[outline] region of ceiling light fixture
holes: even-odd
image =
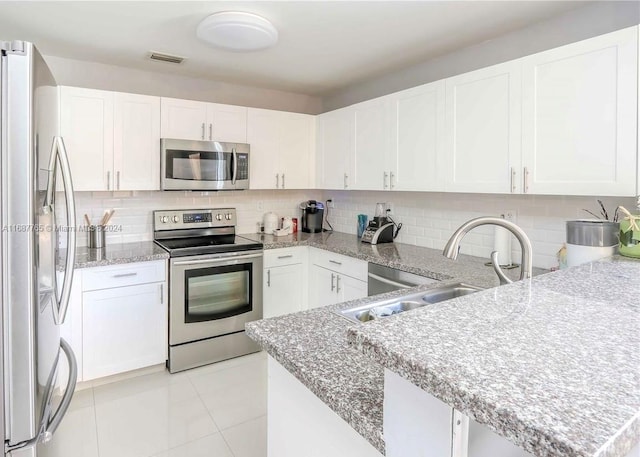
[[[268,48],[276,44],[278,40],[278,30],[266,19],[253,13],[241,12],[221,12],[206,17],[198,26],[196,32],[199,39],[216,47],[232,51],[254,51]]]

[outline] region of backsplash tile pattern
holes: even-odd
[[[333,200],[335,208],[329,210],[329,220],[336,231],[356,233],[357,214],[366,214],[371,218],[374,213],[376,202],[386,202],[390,204],[394,221],[404,224],[396,241],[438,249],[442,249],[452,233],[464,222],[474,217],[490,215],[498,216],[506,211],[516,211],[516,224],[523,228],[532,242],[534,267],[549,268],[557,266],[556,253],[566,240],[566,220],[591,217],[582,208],[600,213],[595,197],[510,195],[407,192],[324,191],[324,198]],[[494,227],[479,227],[470,232],[463,240],[461,246],[462,253],[488,258],[494,246]],[[631,210],[635,209],[635,198],[628,197],[612,198],[602,198],[608,211],[612,213],[619,204]],[[520,255],[517,240],[512,239],[514,261],[519,261]]]
[[[590,217],[581,209],[586,208],[598,214],[597,197],[549,196],[366,191],[289,190],[251,190],[223,192],[81,192],[76,193],[77,223],[84,226],[83,214],[87,214],[96,223],[106,210],[114,207],[116,211],[110,223],[123,229],[107,233],[107,244],[152,240],[152,210],[166,209],[235,207],[238,215],[238,233],[253,233],[265,212],[272,211],[280,216],[300,217],[299,203],[309,199],[325,200],[331,198],[335,207],[328,209],[328,219],[336,231],[356,234],[357,214],[366,214],[372,218],[376,202],[387,202],[392,210],[391,216],[403,226],[396,241],[409,244],[441,249],[455,229],[470,218],[486,215],[499,215],[507,211],[515,211],[517,224],[525,230],[532,242],[534,266],[546,268],[557,266],[556,253],[565,240],[565,220]],[[493,227],[479,227],[465,237],[461,246],[462,253],[488,258],[494,246]],[[619,204],[631,210],[635,209],[635,198],[627,197],[615,198],[602,198],[606,207],[611,213]],[[77,246],[87,246],[87,236],[81,232],[77,238]],[[518,244],[514,237],[512,244],[514,262],[519,260]]]
[[[120,243],[153,240],[153,226],[152,211],[159,210],[192,208],[196,209],[234,207],[237,211],[238,222],[237,233],[252,233],[256,231],[256,222],[261,221],[265,212],[272,211],[280,216],[299,217],[298,205],[303,201],[313,198],[320,198],[323,191],[301,190],[270,190],[260,191],[205,192],[157,192],[153,191],[123,192],[76,192],[77,224],[84,225],[84,213],[88,215],[94,223],[98,222],[107,209],[114,208],[115,212],[110,224],[123,227],[121,231],[108,232],[106,240],[107,246],[111,243]],[[87,246],[87,236],[82,232],[77,237],[77,246]]]

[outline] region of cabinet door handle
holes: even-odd
[[[336,283],[336,293],[340,293],[341,289],[340,288],[340,281],[341,277],[340,275],[336,275],[337,278]]]
[[[383,175],[383,189],[387,189],[388,187],[387,181],[388,177],[388,173],[386,172],[384,172]]]
[[[285,175],[283,172],[282,177],[282,189],[285,189]]]
[[[267,286],[270,287],[271,285],[271,279],[270,270],[267,270]]]
[[[116,174],[116,190],[120,190],[120,171],[117,171]]]
[[[212,123],[210,123],[209,126],[209,140],[212,141]]]
[[[332,273],[331,276],[331,292],[333,292],[335,288],[335,274]]]
[[[334,264],[339,265],[340,265],[341,267],[342,263],[334,260],[329,260],[329,262]]]
[[[164,287],[164,284],[161,283],[160,286],[160,296],[161,304],[164,304],[164,295],[163,291]]]
[[[107,190],[111,191],[111,172],[109,171],[107,171]]]
[[[204,140],[205,140],[205,123],[202,123],[201,128],[202,130],[201,135],[201,139]]]
[[[279,256],[276,258],[281,259],[291,258],[294,256],[292,255],[281,255],[283,256]]]
[[[347,189],[348,187],[348,177],[347,173],[344,173],[344,189]]]
[[[515,192],[516,188],[515,184],[516,172],[514,168],[515,167],[511,167],[510,172],[510,192],[513,193]]]
[[[529,171],[527,167],[524,167],[523,179],[524,183],[523,190],[524,193],[528,193],[529,189],[529,182],[528,184],[529,178]]]
[[[113,275],[112,277],[116,278],[120,278],[137,276],[138,273],[137,272],[133,272],[131,273],[126,273]]]
[[[393,189],[394,187],[394,185],[393,180],[395,176],[393,172],[390,172],[390,180],[389,178],[390,185],[390,189]]]
[[[281,175],[277,174],[276,175],[276,188],[277,190],[280,186],[279,181],[279,176]]]

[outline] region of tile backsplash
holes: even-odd
[[[122,229],[107,233],[107,244],[152,240],[152,210],[193,208],[232,207],[237,209],[238,221],[237,233],[254,233],[265,212],[272,211],[280,216],[299,217],[298,205],[307,199],[333,200],[334,208],[328,208],[328,220],[336,231],[356,234],[357,214],[365,214],[371,219],[377,202],[387,202],[395,221],[403,225],[396,242],[442,249],[453,231],[468,219],[485,215],[500,215],[508,211],[514,212],[517,224],[525,230],[532,242],[534,266],[545,268],[557,266],[556,253],[565,241],[565,220],[591,217],[583,209],[600,212],[595,197],[509,195],[407,192],[301,190],[251,190],[223,192],[76,192],[77,224],[84,225],[83,214],[87,214],[96,223],[106,210],[112,208],[116,210],[110,224]],[[494,246],[494,227],[479,227],[468,234],[460,245],[462,253],[488,258]],[[619,204],[633,211],[636,206],[635,198],[627,197],[616,198],[611,197],[601,199],[611,213]],[[512,238],[514,262],[519,260],[518,242]],[[78,233],[77,246],[85,246],[88,240],[84,233]]]
[[[474,217],[490,215],[498,216],[508,211],[514,212],[516,217],[515,223],[522,227],[531,240],[533,249],[533,265],[542,268],[550,268],[558,265],[556,254],[566,239],[565,224],[567,220],[591,218],[583,209],[589,209],[598,215],[599,207],[595,197],[476,194],[406,192],[324,191],[324,198],[333,200],[334,208],[329,210],[329,220],[336,231],[356,233],[357,214],[366,214],[370,218],[374,215],[376,201],[389,203],[392,218],[403,225],[396,241],[438,249],[442,249],[453,232],[464,222]],[[478,227],[468,234],[461,243],[461,253],[488,258],[494,246],[494,227]],[[632,211],[637,207],[635,198],[622,197],[618,198],[601,198],[608,212],[613,212],[617,206],[621,205]],[[519,243],[512,237],[513,256],[514,262],[519,262]]]
[[[321,198],[323,191],[301,190],[268,190],[262,191],[251,190],[245,191],[211,192],[161,192],[157,191],[117,192],[76,192],[77,224],[84,225],[84,214],[86,213],[94,223],[98,222],[106,210],[113,208],[115,212],[110,222],[117,230],[107,233],[106,244],[152,240],[153,236],[152,210],[160,210],[194,208],[220,208],[229,207],[236,208],[238,221],[237,233],[253,233],[256,229],[256,222],[261,221],[265,212],[272,211],[280,216],[299,217],[298,205],[303,201],[313,198]],[[77,246],[87,246],[87,238],[86,233],[78,233]]]

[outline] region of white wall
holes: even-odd
[[[443,55],[401,70],[369,79],[337,90],[323,97],[323,111],[329,111],[405,89],[514,59],[635,25],[640,24],[640,2],[630,1],[597,1],[533,25],[481,43]]]
[[[108,233],[106,241],[108,244],[153,240],[152,210],[196,208],[218,208],[231,207],[236,208],[238,221],[237,233],[254,233],[256,228],[256,222],[261,221],[265,212],[272,211],[281,216],[300,217],[298,206],[301,201],[321,197],[321,191],[295,191],[291,190],[279,191],[267,191],[191,192],[76,192],[77,224],[84,225],[83,215],[87,213],[94,223],[100,220],[105,211],[112,208],[116,210],[109,224],[122,225],[122,231]],[[87,246],[87,239],[85,233],[78,233],[77,246]]]
[[[322,104],[320,98],[302,94],[220,82],[209,80],[181,76],[163,72],[162,66],[167,64],[158,63],[158,72],[151,72],[142,70],[52,56],[44,56],[58,84],[63,85],[157,96],[171,97],[253,107],[311,114],[320,113]]]
[[[474,217],[499,214],[515,209],[517,216],[516,223],[524,229],[532,242],[534,267],[549,268],[559,265],[555,255],[566,239],[566,220],[590,218],[582,209],[586,208],[598,214],[599,210],[595,197],[534,196],[522,195],[460,194],[410,192],[324,191],[324,198],[334,200],[335,208],[329,210],[329,220],[336,231],[356,234],[357,214],[364,214],[373,217],[376,202],[389,202],[392,209],[392,217],[403,226],[396,241],[438,249],[442,249],[452,233],[464,222]],[[488,258],[494,246],[493,227],[478,227],[465,237],[461,246],[462,253]],[[634,212],[636,203],[634,198],[604,198],[603,202],[608,211],[612,212],[619,204]],[[514,261],[519,260],[517,240],[512,239]]]

